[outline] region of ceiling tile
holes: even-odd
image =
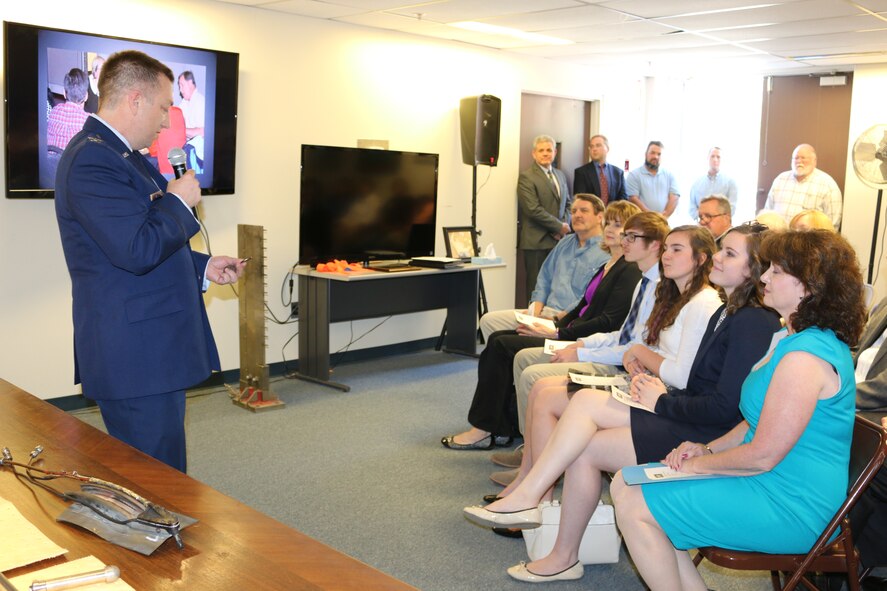
[[[405,0],[336,0],[328,3],[349,7],[361,9],[368,12],[374,11],[395,9],[426,4],[433,4],[439,2],[444,2],[447,0],[417,0],[413,1]]]
[[[882,49],[887,48],[887,29],[879,31],[874,31],[866,33],[838,33],[834,34],[784,38],[778,38],[749,44],[771,52],[784,52],[788,50],[793,52],[815,50],[819,48],[824,49],[836,47],[871,46],[878,46]]]
[[[868,16],[864,17],[855,16],[824,19],[810,20],[757,27],[727,29],[711,32],[711,34],[723,39],[733,41],[743,41],[751,39],[768,38],[787,38],[800,36],[821,35],[836,33],[845,33],[874,28],[887,28],[887,22]]]
[[[800,24],[810,20],[856,16],[864,13],[848,2],[837,2],[833,0],[802,0],[794,2],[744,10],[674,17],[657,19],[661,22],[689,30],[701,30],[744,26],[758,24],[793,23]],[[877,20],[873,16],[868,19]]]
[[[582,26],[568,29],[542,30],[538,32],[555,36],[577,42],[600,42],[619,39],[634,39],[661,36],[671,33],[673,29],[665,27],[653,21],[636,20],[610,26]]]
[[[887,63],[887,0],[708,0],[703,3],[695,0],[254,0],[218,0],[265,9],[474,44],[570,63],[593,65],[603,71],[615,68],[643,72],[645,76],[660,72],[708,68],[754,70],[762,74],[820,72],[838,67],[849,68],[855,63]],[[471,20],[571,40],[573,45],[528,47],[524,40],[457,29],[443,23]],[[816,60],[795,60],[794,56],[827,56]],[[880,11],[876,16],[866,11]]]
[[[350,7],[313,0],[286,0],[271,2],[259,6],[259,8],[317,18],[332,18],[363,13],[367,11],[360,8]]]
[[[769,3],[773,3],[773,0],[707,0],[703,3],[695,0],[610,0],[599,5],[609,8],[645,18],[658,18],[709,11],[732,9]],[[788,4],[792,2],[779,2]],[[835,0],[827,0],[836,3]]]
[[[550,10],[519,14],[511,14],[503,16],[481,19],[482,22],[534,32],[583,27],[592,27],[617,25],[630,21],[637,20],[636,17],[627,16],[619,12],[593,5],[554,10]]]
[[[480,2],[476,0],[444,0],[444,1],[418,5],[405,8],[391,9],[387,12],[409,16],[419,13],[426,19],[444,23],[448,23],[477,20],[518,13],[534,12],[580,6],[581,2],[577,0],[514,0],[490,2]]]
[[[367,12],[362,14],[347,16],[335,19],[335,20],[364,26],[402,31],[419,34],[423,34],[428,30],[445,26],[435,22],[384,12]]]

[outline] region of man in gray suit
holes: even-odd
[[[857,409],[861,415],[877,423],[883,423],[887,413],[887,346],[883,343],[887,326],[887,297],[873,309],[862,335],[857,349],[854,353],[854,362],[856,366],[857,394]],[[887,567],[887,469],[881,468],[851,513],[851,527],[861,561],[865,567]],[[887,589],[887,580],[879,577],[867,577],[863,589]],[[839,585],[831,587],[837,589]]]
[[[887,347],[883,346],[884,333],[887,328],[887,298],[881,300],[871,313],[862,335],[857,349],[854,354],[854,361],[857,368],[856,376],[857,382],[857,410],[865,412],[872,412],[887,413]]]
[[[541,135],[534,138],[532,154],[535,163],[520,174],[517,189],[519,212],[519,248],[523,251],[525,264],[527,295],[533,292],[539,271],[545,259],[558,240],[570,232],[569,215],[572,200],[564,173],[551,165],[557,153],[555,139],[546,135]]]

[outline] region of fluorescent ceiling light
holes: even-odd
[[[695,30],[691,30],[692,32],[703,33],[707,33],[723,31],[755,28],[771,26],[777,23],[756,23],[758,24],[753,24],[733,26],[728,26],[713,28]]]
[[[798,61],[812,61],[836,59],[846,59],[867,57],[882,56],[887,52],[881,51],[870,51],[868,52],[852,52],[829,54],[816,55],[798,56],[791,56],[791,59]]]
[[[768,4],[763,4],[730,8],[693,12],[670,16],[665,18],[675,18],[695,16],[715,14],[748,10],[766,8],[778,5],[779,3],[770,3]]]
[[[527,32],[516,29],[472,21],[461,21],[463,22],[449,23],[449,26],[471,31],[520,39],[539,45],[567,45],[574,44],[574,41],[533,33]]]

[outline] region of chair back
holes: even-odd
[[[857,564],[855,552],[852,546],[852,533],[849,529],[849,513],[879,469],[883,466],[887,455],[887,431],[879,425],[857,414],[855,420],[850,452],[849,473],[849,487],[847,497],[813,547],[784,586],[785,591],[794,589],[815,560],[831,545],[829,541],[838,528],[842,526],[847,554],[848,564],[853,566],[854,571]]]
[[[855,420],[850,455],[848,489],[848,496],[860,487],[860,479],[868,476],[867,484],[887,456],[887,432],[879,425],[861,416],[857,415]]]

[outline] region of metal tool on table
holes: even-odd
[[[58,519],[82,527],[115,544],[149,555],[167,539],[172,537],[181,550],[185,547],[179,530],[196,522],[194,519],[174,513],[120,485],[73,471],[51,471],[36,467],[34,462],[44,449],[39,445],[30,453],[28,463],[15,462],[9,449],[3,447],[0,468],[9,467],[17,477],[24,477],[31,483],[73,503]],[[44,482],[60,478],[72,479],[80,482],[80,491],[74,492],[59,491]]]
[[[118,567],[114,566],[107,566],[104,569],[90,572],[66,576],[45,580],[36,580],[32,582],[29,588],[30,591],[60,591],[100,583],[111,583],[119,579],[120,575],[120,571]]]

